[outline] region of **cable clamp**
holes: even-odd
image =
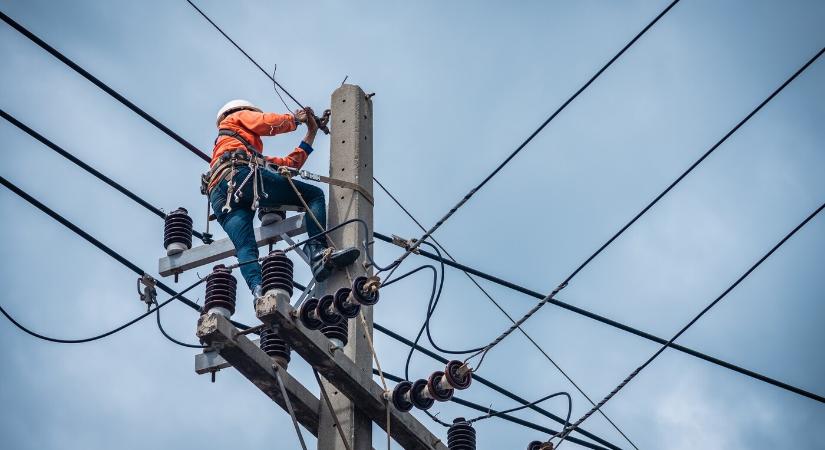
[[[403,248],[408,251],[418,254],[420,254],[420,248],[414,245],[417,243],[417,239],[405,239],[393,234],[392,237],[392,244],[396,245]]]
[[[144,274],[137,279],[137,289],[140,300],[147,304],[147,310],[151,308],[151,305],[156,302],[157,295],[156,286],[157,282],[154,278],[147,274]],[[143,290],[141,290],[141,285],[143,285]]]

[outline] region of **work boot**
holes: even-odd
[[[253,308],[257,302],[258,298],[262,297],[263,294],[261,285],[257,285],[253,290],[252,288],[253,302]]]
[[[314,278],[318,282],[323,282],[330,276],[334,269],[346,267],[356,261],[360,255],[360,251],[354,247],[350,247],[332,252],[322,241],[314,240],[307,243],[304,248],[305,254],[310,258],[310,263]]]

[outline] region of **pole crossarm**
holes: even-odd
[[[257,310],[260,318],[262,311],[266,311],[265,319],[270,320],[282,338],[287,341],[293,349],[337,389],[354,403],[359,410],[386,431],[387,401],[384,396],[384,390],[372,380],[371,371],[366,373],[320,332],[308,330],[298,323],[293,317],[297,317],[297,312],[285,301],[278,301],[270,297],[260,298]],[[390,436],[404,448],[417,449],[448,450],[445,444],[409,413],[399,411],[390,407]],[[224,317],[218,316],[215,320],[225,328],[233,328]]]
[[[239,330],[232,325],[225,317],[214,314],[206,314],[199,319],[197,333],[198,337],[211,346],[217,348],[220,356],[230,364],[284,410],[288,411],[274,371],[279,370],[286,391],[292,404],[298,422],[314,436],[318,435],[320,400],[285,370],[273,367],[273,360],[251,340],[245,335],[238,334]]]

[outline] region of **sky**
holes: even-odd
[[[664,1],[496,2],[226,2],[203,0],[196,2],[254,57],[304,103],[322,110],[343,78],[374,94],[375,175],[427,226],[432,225],[668,4]],[[434,235],[461,262],[540,292],[548,292],[825,44],[825,2],[682,0]],[[813,64],[576,277],[558,299],[662,337],[670,337],[825,200],[825,60]],[[36,340],[0,319],[2,378],[0,385],[0,442],[5,449],[299,448],[289,416],[234,370],[220,371],[216,383],[194,373],[194,350],[172,345],[149,319],[106,339],[83,345],[59,345]],[[210,151],[216,110],[229,99],[245,98],[270,111],[285,111],[268,80],[183,0],[137,2],[5,0],[0,9],[198,147]],[[196,229],[205,227],[197,178],[206,164],[8,26],[0,24],[0,107],[166,212],[182,205],[194,212]],[[641,449],[825,448],[825,405],[669,349],[603,408]],[[684,335],[678,343],[824,396],[825,216],[811,221]],[[0,192],[3,307],[26,326],[47,335],[75,339],[108,330],[145,311],[135,292],[135,275],[9,191]],[[6,158],[1,174],[152,274],[162,253],[162,221],[3,120],[0,127]],[[659,347],[653,343],[548,304],[523,327],[592,398],[600,399]],[[448,270],[441,302],[432,322],[435,341],[452,349],[482,345],[510,324],[459,271]],[[564,390],[572,394],[574,419],[591,406],[521,335],[514,334],[489,353],[479,374],[529,399]],[[424,272],[387,288],[375,310],[376,322],[411,338],[423,319],[431,281]],[[477,422],[478,449],[521,448],[545,435],[499,419]],[[421,232],[388,198],[376,190],[375,231],[415,238]],[[175,302],[163,310],[164,324],[175,337],[193,343],[197,314]],[[406,348],[376,332],[376,348],[384,370],[402,375]],[[519,316],[535,305],[535,298],[482,282],[511,315]],[[515,404],[477,382],[462,397],[501,410]],[[630,446],[602,417],[594,416],[583,427],[624,448]],[[306,169],[320,174],[328,170],[329,141],[320,135]],[[301,139],[298,133],[266,140],[265,153],[283,155]],[[419,354],[413,358],[411,377],[424,378],[441,366]],[[289,370],[318,395],[309,367],[295,355]],[[453,403],[432,408],[444,419],[478,414]],[[236,319],[254,324],[251,297],[242,289]],[[388,263],[400,249],[378,242],[375,257]],[[555,429],[558,425],[529,410],[517,415]],[[567,413],[565,401],[552,400],[542,405],[559,416]],[[444,440],[446,431],[417,412],[419,419]],[[384,446],[384,433],[374,426],[374,448]],[[187,272],[176,287],[189,285],[199,274]],[[309,270],[296,263],[298,282],[309,278]],[[407,269],[429,261],[410,256]]]

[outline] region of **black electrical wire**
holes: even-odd
[[[594,401],[584,391],[550,356],[524,329],[519,326],[519,330],[525,337],[574,387],[591,405],[595,405]],[[470,280],[486,297],[510,322],[515,323],[515,319],[495,300],[467,270],[461,270]],[[424,227],[412,214],[376,177],[372,178],[385,193],[421,230],[427,232]],[[599,411],[600,414],[631,446],[638,450],[636,445],[618,426],[605,412]],[[455,259],[433,235],[429,239],[449,257],[455,268],[457,263]],[[444,275],[444,264],[449,262],[442,257],[440,252],[433,258],[442,264],[442,278]],[[374,236],[386,241],[387,237],[375,232]],[[419,248],[418,254],[429,255],[429,253]],[[538,294],[538,298],[542,298],[542,294]],[[407,368],[409,365],[409,357],[407,363]],[[393,242],[390,237],[389,243]]]
[[[503,412],[499,412],[487,406],[480,405],[480,404],[465,400],[457,396],[453,396],[450,400],[452,402],[486,414],[492,413],[499,418],[540,432],[552,435],[558,433],[558,431],[530,422]],[[572,442],[591,449],[604,449],[608,448],[615,449],[619,448],[607,443],[607,447],[599,446],[587,441],[575,438],[567,438]],[[387,372],[383,372],[386,379],[396,382],[404,381],[404,379],[396,375]],[[428,413],[437,423],[445,427],[449,427],[451,425],[442,421],[433,415]],[[373,374],[378,375],[379,373],[377,369],[373,369]],[[424,412],[429,413],[429,411]]]
[[[162,325],[160,314],[160,309],[156,307],[156,320],[157,326],[160,331],[165,338],[175,344],[187,348],[202,349],[210,347],[206,345],[191,344],[180,341],[168,334]],[[205,276],[202,280],[206,280]]]
[[[460,208],[497,174],[520,152],[556,117],[586,89],[629,48],[639,39],[672,8],[681,0],[674,0],[650,22],[579,89],[558,108],[525,140],[502,162],[475,187],[473,188],[435,224],[427,231],[408,249],[398,258],[394,262],[391,266],[397,266],[411,253],[416,250],[419,244],[428,238]]]
[[[0,11],[0,18],[6,23],[75,71],[127,107],[159,129],[193,153],[202,159],[207,162],[211,161],[210,157],[167,127],[159,122],[136,105],[124,97],[64,55],[5,14]]]
[[[374,329],[396,341],[410,347],[415,347],[415,350],[443,364],[447,364],[449,360],[428,349],[415,344],[410,340],[374,321]],[[480,375],[474,374],[473,381],[486,386],[504,396],[522,404],[529,404],[529,401],[504,388]],[[577,432],[609,448],[616,450],[621,448],[592,433],[583,429],[579,428]],[[560,424],[564,424],[564,419],[538,406],[534,405],[528,408]],[[485,408],[479,411],[487,412],[489,408]],[[403,381],[403,379],[399,378],[393,381]]]
[[[650,357],[627,377],[603,399],[569,428],[565,429],[561,436],[562,441],[569,432],[575,429],[589,417],[598,410],[614,396],[637,375],[662,353],[677,339],[698,321],[704,315],[724,298],[776,251],[825,208],[825,203],[822,203],[819,207],[810,214],[791,231],[787,234],[738,278],[716,298],[705,307]]]
[[[562,391],[547,395],[525,405],[521,405],[510,409],[497,412],[491,412],[468,420],[469,423],[473,423],[477,421],[483,420],[501,415],[518,411],[543,402],[550,399],[560,396],[565,396],[568,403],[568,413],[565,420],[569,423],[570,416],[572,411],[572,399],[569,393]]]
[[[733,364],[687,347],[674,343],[669,347],[683,353],[703,360],[710,363],[733,371],[791,392],[820,402],[825,403],[825,398],[795,386],[790,385],[767,376]],[[583,309],[554,298],[548,302],[569,311],[659,344],[664,344],[668,340]],[[441,258],[443,262],[449,266],[534,298],[543,299],[544,295],[520,285],[502,279],[465,265]],[[375,232],[372,236],[387,243],[393,243],[392,238],[383,234]],[[440,261],[435,254],[420,250],[419,254],[424,257],[436,261]]]
[[[508,329],[488,345],[485,349],[480,352],[482,362],[487,352],[499,343],[528,319],[570,282],[577,274],[593,260],[608,246],[669,192],[711,154],[742,126],[803,72],[825,52],[825,46],[810,59],[739,122],[719,140],[664,190],[600,247],[594,252],[567,277],[562,283],[546,296],[533,308],[529,311],[515,324]]]
[[[24,332],[32,336],[42,340],[55,343],[72,344],[86,343],[98,340],[112,335],[129,327],[155,312],[159,313],[160,309],[174,300],[180,298],[184,294],[203,282],[205,278],[194,283],[185,289],[159,304],[155,301],[154,303],[155,307],[127,322],[111,330],[88,338],[72,339],[65,339],[46,336],[33,331],[24,326],[16,320],[0,305],[0,311],[11,323]],[[187,346],[188,344],[179,343]]]
[[[158,208],[150,204],[140,197],[102,173],[92,167],[64,149],[54,143],[26,125],[0,108],[0,116],[46,146],[105,183],[112,187],[157,216],[165,219],[166,214]],[[204,241],[204,235],[193,229],[193,235]]]
[[[276,80],[273,75],[271,75],[262,67],[242,48],[229,36],[208,16],[197,6],[190,0],[186,0],[189,4],[233,45],[238,50],[251,62],[280,89],[294,102],[302,109],[305,108],[296,98],[279,83]]]

